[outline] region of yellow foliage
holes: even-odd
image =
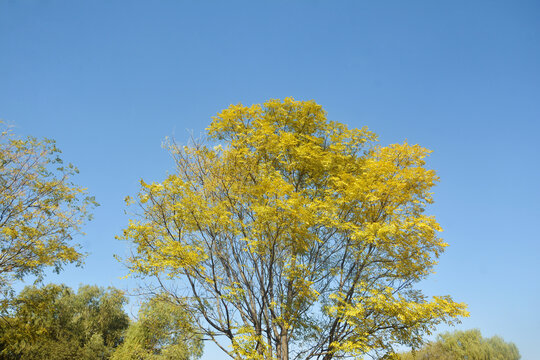
[[[216,116],[207,130],[210,143],[194,142],[188,146],[168,145],[176,161],[177,171],[160,183],[142,183],[138,203],[145,211],[137,221],[131,221],[121,238],[133,242],[137,249],[127,261],[133,273],[159,276],[165,274],[182,280],[192,300],[193,311],[201,316],[201,327],[212,339],[217,332],[230,340],[229,354],[238,359],[288,359],[290,354],[329,359],[335,356],[360,357],[368,352],[391,355],[393,344],[417,345],[439,322],[451,323],[466,315],[465,305],[453,302],[449,297],[426,298],[412,286],[429,274],[446,245],[437,234],[442,230],[434,218],[423,213],[432,200],[430,190],[438,180],[434,171],[425,168],[425,159],[431,151],[416,145],[396,144],[385,147],[376,145],[376,136],[366,128],[352,129],[341,123],[329,121],[321,106],[312,101],[298,101],[288,98],[253,106],[233,105]]]
[[[21,139],[14,137],[10,130],[6,129],[0,134],[0,291],[8,292],[13,281],[21,278],[28,274],[40,275],[45,266],[53,266],[57,271],[66,263],[81,263],[83,255],[76,244],[71,244],[72,238],[78,234],[84,221],[90,218],[89,209],[96,204],[93,198],[87,196],[86,190],[71,183],[71,178],[78,170],[70,164],[63,165],[54,141],[46,139],[41,140],[31,137]]]

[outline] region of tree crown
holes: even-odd
[[[15,137],[8,127],[0,132],[0,286],[2,291],[9,291],[14,280],[21,279],[28,274],[41,275],[45,267],[52,266],[57,272],[67,263],[81,263],[83,255],[78,245],[71,243],[72,238],[81,232],[82,223],[91,218],[90,211],[97,204],[93,197],[88,196],[85,189],[73,184],[71,178],[79,171],[71,164],[64,165],[60,157],[60,151],[53,140],[47,139],[39,140],[33,137],[22,139]]]
[[[230,348],[217,344],[233,358],[288,359],[330,359],[336,356],[355,356],[367,353],[393,354],[393,344],[420,345],[423,335],[441,321],[451,323],[466,313],[464,304],[455,303],[447,296],[428,299],[412,285],[429,274],[446,245],[437,235],[441,228],[433,217],[423,213],[432,200],[430,189],[438,179],[434,171],[425,168],[425,158],[430,151],[417,145],[397,144],[384,147],[375,144],[376,136],[366,128],[352,129],[341,123],[330,121],[321,106],[312,101],[303,102],[288,98],[253,106],[233,105],[216,116],[207,130],[214,147],[198,141],[187,146],[169,145],[178,169],[161,183],[142,183],[139,204],[143,212],[126,229],[122,238],[133,242],[137,249],[127,261],[133,273],[170,279],[182,278],[193,312],[200,314],[200,326],[211,339],[223,334],[230,342]],[[166,282],[160,281],[165,290],[177,294]]]

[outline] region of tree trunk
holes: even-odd
[[[289,360],[288,338],[288,334],[287,330],[282,330],[280,338],[281,355],[280,360]]]

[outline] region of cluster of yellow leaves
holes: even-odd
[[[404,296],[391,287],[379,288],[374,288],[363,282],[359,284],[358,293],[363,294],[348,301],[343,293],[332,294],[331,298],[335,301],[333,305],[325,309],[333,317],[343,318],[354,330],[354,335],[343,341],[333,343],[333,351],[358,355],[364,354],[372,349],[379,347],[383,339],[371,337],[370,331],[377,329],[388,329],[386,341],[390,343],[398,343],[408,339],[411,329],[422,330],[427,334],[431,333],[430,321],[435,319],[453,324],[459,316],[467,316],[466,305],[461,303],[456,303],[448,296],[437,296],[427,302],[424,296],[417,294],[412,298]]]
[[[264,341],[261,335],[256,333],[251,326],[240,325],[235,328],[236,335],[231,343],[232,352],[236,357],[241,359],[260,360],[272,359],[272,354],[268,346],[264,346],[259,349],[255,348],[257,344],[264,344]]]

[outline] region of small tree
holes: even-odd
[[[466,331],[456,331],[452,333],[445,333],[438,335],[437,340],[428,344],[418,351],[401,354],[399,359],[406,360],[436,360],[457,359],[480,360],[519,360],[521,357],[515,344],[506,342],[501,338],[497,336],[487,339],[482,337],[480,330],[475,329]]]
[[[192,312],[198,315],[199,327],[234,359],[326,359],[360,356],[367,353],[391,356],[395,343],[418,347],[424,334],[441,322],[451,323],[466,313],[464,304],[455,303],[447,296],[428,299],[412,286],[428,275],[446,245],[436,234],[441,229],[433,217],[424,214],[425,206],[432,202],[430,190],[437,180],[435,172],[424,167],[429,151],[417,145],[375,146],[375,134],[365,129],[349,129],[343,124],[327,120],[325,111],[313,101],[303,102],[287,98],[249,107],[241,105],[232,106],[217,115],[208,129],[209,138],[216,142],[214,148],[198,141],[183,147],[170,144],[178,171],[160,183],[143,183],[138,202],[143,212],[127,226],[122,238],[132,241],[137,248],[127,262],[133,274],[157,277],[162,288],[179,297],[187,295]],[[185,288],[178,289],[174,279],[181,279]],[[230,348],[217,337],[223,336],[230,341]]]
[[[116,350],[111,359],[116,360],[134,359],[143,360],[187,360],[200,358],[203,346],[200,334],[194,326],[191,315],[181,306],[162,296],[156,296],[143,304],[139,312],[139,317],[137,321],[131,323],[126,333],[124,343]]]
[[[31,137],[20,139],[13,136],[8,128],[0,133],[0,290],[5,294],[10,291],[12,282],[16,279],[22,279],[26,274],[41,275],[45,267],[50,266],[58,271],[65,263],[81,263],[82,255],[77,246],[70,243],[74,235],[80,232],[80,228],[85,219],[89,219],[89,208],[96,204],[93,198],[87,196],[84,190],[71,182],[71,178],[78,170],[70,164],[64,167],[54,140],[41,140]]]

